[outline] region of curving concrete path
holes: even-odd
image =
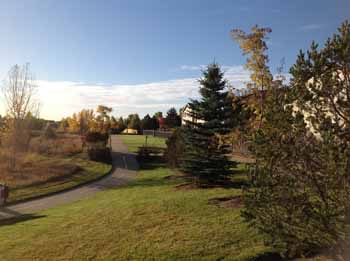
[[[43,210],[63,204],[72,202],[93,196],[96,193],[100,191],[117,187],[123,185],[136,176],[139,167],[135,155],[129,152],[126,146],[118,136],[112,136],[112,162],[113,168],[111,174],[95,182],[67,191],[53,195],[20,203],[6,207],[0,207],[0,220],[19,216]]]

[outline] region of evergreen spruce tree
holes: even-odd
[[[228,92],[226,89],[226,81],[223,79],[224,75],[218,64],[214,63],[209,65],[203,73],[203,77],[199,81],[201,86],[199,91],[201,96],[201,100],[192,100],[189,106],[191,111],[191,115],[194,120],[186,122],[183,135],[185,146],[184,155],[182,161],[182,169],[195,177],[197,182],[201,185],[212,183],[216,183],[224,181],[227,176],[231,174],[231,169],[234,163],[229,160],[226,155],[229,151],[227,146],[220,143],[219,135],[227,134],[230,130],[230,123],[232,111],[232,103],[228,96]]]

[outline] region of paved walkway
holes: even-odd
[[[63,204],[75,201],[89,197],[100,191],[117,187],[126,183],[137,175],[138,165],[135,155],[128,152],[127,148],[119,137],[115,136],[112,136],[112,159],[113,169],[111,174],[100,180],[80,187],[75,189],[50,196],[21,203],[6,207],[0,207],[0,219],[6,219],[43,210]]]

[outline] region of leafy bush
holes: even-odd
[[[165,158],[168,163],[170,167],[175,168],[180,167],[182,160],[182,159],[184,152],[185,146],[184,148],[183,132],[182,128],[177,128],[173,133],[168,139],[166,142],[167,146],[166,150],[165,151]]]
[[[94,132],[88,132],[85,136],[85,141],[89,143],[95,143],[102,142],[107,143],[109,137],[108,133]]]
[[[108,163],[111,162],[111,153],[110,148],[106,148],[109,137],[110,136],[106,133],[96,132],[90,132],[85,135],[85,140],[88,146],[87,150],[89,158],[90,159],[96,161],[104,162]]]
[[[92,149],[88,149],[88,155],[90,160],[107,163],[110,163],[111,161],[111,153],[110,148],[94,148]]]

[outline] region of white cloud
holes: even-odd
[[[299,30],[304,31],[308,31],[317,30],[322,28],[325,26],[322,24],[310,24],[302,26],[299,29]]]
[[[190,65],[181,65],[179,69],[185,71],[199,71],[205,69],[206,65],[200,65],[196,66]]]
[[[161,111],[165,112],[171,107],[180,108],[188,102],[190,98],[198,98],[198,78],[186,78],[144,84],[122,85],[88,84],[78,82],[56,81],[45,81],[41,80],[37,81],[38,87],[38,97],[42,105],[41,110],[41,117],[45,118],[58,120],[64,117],[69,116],[78,111],[84,108],[95,109],[98,105],[102,104],[113,108],[113,114],[117,116],[125,116],[131,113],[138,113],[142,116],[148,113],[152,114],[157,111]],[[234,88],[244,88],[244,84],[249,81],[249,73],[241,66],[221,66],[225,73],[225,77]],[[200,71],[202,66],[189,66],[184,68],[188,70],[196,67]],[[4,114],[4,110],[0,107],[0,113]]]

